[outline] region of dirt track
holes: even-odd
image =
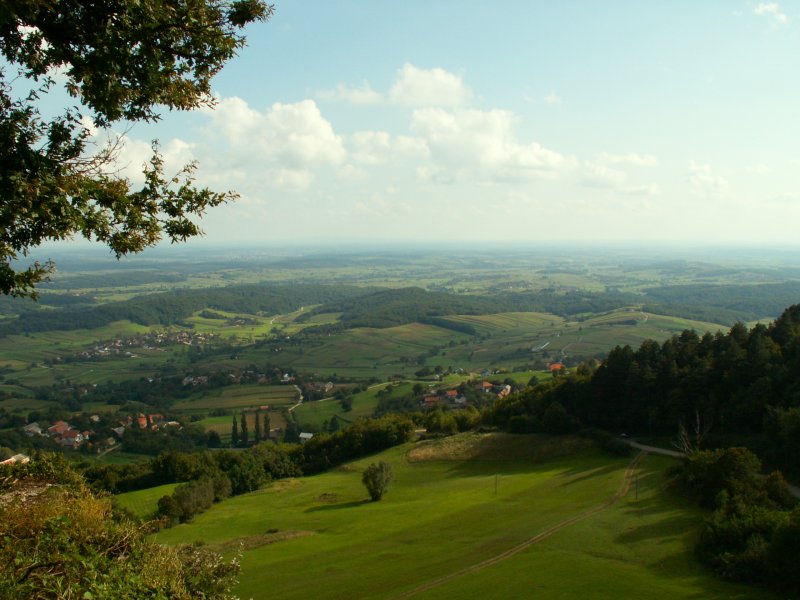
[[[454,579],[499,563],[515,555],[533,545],[549,537],[555,533],[569,526],[592,516],[610,507],[627,494],[630,488],[634,472],[646,452],[642,451],[636,456],[626,468],[623,480],[615,494],[605,501],[572,517],[555,524],[525,541],[499,554],[478,563],[423,584],[394,597],[396,600],[408,598],[431,589]]]

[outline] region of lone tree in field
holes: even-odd
[[[390,483],[393,479],[393,470],[390,464],[381,460],[380,462],[370,464],[364,472],[362,478],[363,483],[366,487],[372,501],[379,501],[388,489]]]
[[[18,262],[43,242],[81,237],[105,243],[118,257],[153,246],[165,237],[176,243],[201,233],[194,219],[213,207],[236,196],[194,186],[192,162],[175,175],[164,173],[164,161],[155,142],[149,163],[144,168],[144,184],[138,189],[120,173],[115,161],[121,137],[110,128],[124,129],[137,122],[156,122],[161,110],[185,110],[214,105],[210,81],[245,43],[241,32],[248,23],[267,20],[274,9],[262,0],[72,0],[68,1],[2,0],[0,7],[0,294],[35,297],[36,286],[54,269],[51,262],[22,265]],[[59,110],[59,92],[55,77],[63,81],[63,90],[75,99]],[[98,130],[109,138],[106,144],[97,136]]]

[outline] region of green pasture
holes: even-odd
[[[554,316],[535,313],[507,313],[484,316],[461,316],[447,317],[454,322],[471,324],[483,338],[441,349],[437,356],[429,358],[426,364],[458,368],[504,367],[509,369],[536,360],[550,361],[559,360],[565,356],[592,356],[606,353],[617,345],[629,344],[635,348],[647,339],[663,340],[686,329],[693,329],[701,333],[720,330],[719,325],[678,318],[646,314],[634,309],[620,309],[582,321],[568,322]]]
[[[297,390],[291,385],[271,385],[249,384],[245,385],[229,386],[218,389],[175,403],[172,408],[176,411],[191,413],[201,411],[217,409],[239,409],[256,408],[263,405],[272,406],[288,406],[297,401]]]
[[[154,516],[158,507],[158,501],[162,496],[171,494],[178,484],[173,483],[121,494],[114,497],[116,502],[123,508],[131,512],[137,517],[141,519],[148,519]]]
[[[397,397],[411,393],[414,382],[404,382],[394,384],[387,383],[370,386],[367,390],[357,393],[352,396],[353,401],[352,410],[348,412],[343,411],[339,401],[333,398],[320,401],[305,402],[294,410],[294,414],[299,424],[305,429],[320,430],[324,421],[329,421],[335,416],[347,422],[363,417],[371,417],[378,405],[378,392],[391,385],[392,389],[390,397]]]
[[[13,397],[5,399],[0,399],[0,407],[10,412],[21,412],[26,413],[33,411],[44,411],[54,406],[54,402],[47,401],[29,397]]]
[[[586,440],[493,434],[467,434],[439,441],[405,445],[314,477],[279,481],[253,493],[226,500],[189,523],[158,533],[158,540],[169,543],[202,541],[228,553],[244,549],[238,595],[255,598],[390,598],[499,555],[554,526],[606,502],[620,487],[628,459],[610,458],[593,449]],[[419,595],[432,598],[497,597],[528,597],[557,598],[773,598],[768,594],[716,580],[695,562],[690,545],[702,515],[695,507],[664,492],[662,472],[670,460],[647,457],[638,470],[637,485],[622,500],[485,569],[460,575]],[[382,502],[370,503],[359,478],[366,465],[380,458],[393,464],[396,479]]]
[[[357,328],[309,342],[303,346],[287,343],[279,350],[250,349],[242,352],[240,359],[244,361],[256,361],[268,359],[273,362],[305,372],[326,375],[334,373],[345,376],[385,378],[396,373],[411,373],[419,368],[415,360],[422,354],[440,346],[446,345],[452,340],[467,339],[469,336],[438,327],[416,323],[383,329]]]

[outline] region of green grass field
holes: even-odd
[[[305,402],[294,410],[294,414],[300,425],[306,429],[319,430],[322,426],[324,421],[329,421],[334,415],[347,422],[363,417],[371,417],[378,405],[378,392],[392,385],[391,397],[397,397],[411,393],[415,382],[403,382],[394,384],[385,383],[371,386],[366,390],[353,395],[352,411],[345,412],[338,400],[330,399],[321,401]]]
[[[141,519],[151,519],[156,513],[158,500],[163,496],[171,494],[178,484],[167,484],[159,486],[120,494],[114,497],[116,502],[123,508],[131,512],[137,517]]]
[[[241,581],[235,592],[246,598],[391,598],[416,591],[414,597],[445,598],[483,597],[535,598],[775,598],[758,590],[718,581],[694,562],[690,545],[702,514],[686,502],[663,491],[662,472],[670,460],[648,456],[638,469],[637,483],[622,500],[602,508],[621,486],[629,459],[612,459],[596,451],[585,440],[497,434],[465,434],[454,438],[403,446],[314,477],[280,481],[256,492],[224,501],[190,523],[160,532],[157,539],[168,543],[202,541],[228,553],[243,548]],[[383,501],[370,503],[359,477],[366,465],[379,458],[392,463],[396,479]],[[542,540],[476,571],[469,569],[525,543],[556,524],[569,525]],[[569,519],[582,515],[586,518],[570,524]]]

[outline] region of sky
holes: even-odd
[[[247,45],[213,81],[216,108],[165,114],[157,126],[135,125],[128,133],[121,164],[133,181],[154,137],[159,139],[170,169],[197,159],[199,184],[240,193],[239,201],[211,210],[202,221],[206,242],[460,242],[626,242],[797,243],[800,208],[800,2],[702,1],[499,1],[495,3],[435,0],[420,2],[276,0],[273,18],[247,28]]]

